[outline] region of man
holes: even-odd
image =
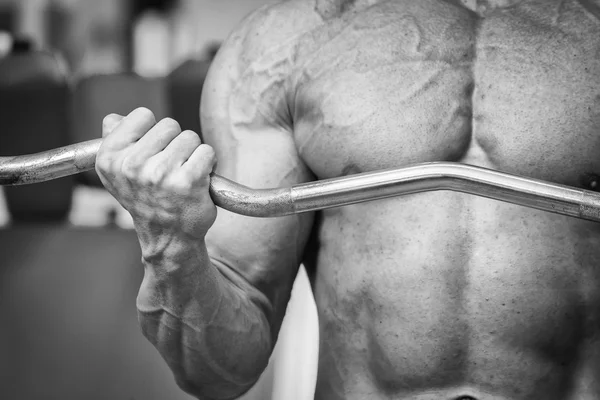
[[[587,176],[600,173],[600,0],[540,0],[468,2],[435,0],[291,0],[255,11],[226,41],[211,68],[203,94],[201,114],[205,145],[191,132],[182,132],[172,120],[155,121],[149,110],[137,110],[125,118],[110,115],[105,122],[106,139],[98,156],[98,170],[106,186],[133,215],[143,252],[145,275],[138,301],[142,330],[169,364],[182,388],[201,399],[235,398],[252,386],[264,368],[277,338],[296,271],[302,261],[312,273],[320,323],[320,351],[316,399],[478,399],[600,400],[600,224],[594,223],[455,192],[423,193],[284,218],[256,219],[216,210],[208,194],[209,174],[217,161],[216,173],[254,188],[281,187],[308,181],[431,161],[456,161],[589,189]]]

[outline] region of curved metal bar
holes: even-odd
[[[448,190],[466,193],[573,217],[600,222],[600,193],[523,177],[467,164],[434,162],[419,164],[401,168],[365,173],[299,185],[292,187],[292,199],[296,213],[317,210],[395,196],[440,190]]]
[[[369,201],[396,196],[436,190],[448,190],[462,192],[573,217],[600,222],[600,193],[580,189],[464,164],[439,162],[419,164],[401,168],[365,173],[292,186],[291,188],[262,189],[251,189],[215,174],[211,175],[210,193],[215,205],[236,213],[256,217],[276,217]],[[94,168],[96,154],[103,139],[98,139],[31,155],[10,157],[0,157],[0,185],[18,185],[36,183],[82,172]]]
[[[17,156],[0,157],[0,186],[34,184],[83,172],[94,168],[96,156],[103,139],[96,139],[33,154]]]

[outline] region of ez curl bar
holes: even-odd
[[[287,188],[259,189],[249,188],[215,174],[211,174],[210,193],[215,205],[233,212],[252,217],[277,217],[403,195],[429,191],[448,190],[466,193],[577,218],[600,222],[600,193],[496,171],[490,169],[458,163],[444,162],[433,162],[413,165],[401,168],[370,172],[296,185]],[[37,183],[83,172],[94,168],[96,156],[103,139],[97,139],[34,154],[18,156],[0,157],[0,185],[20,185]]]

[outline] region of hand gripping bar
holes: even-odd
[[[277,217],[403,195],[429,191],[446,190],[461,192],[582,219],[600,222],[600,193],[501,172],[466,164],[446,162],[434,162],[411,165],[407,167],[370,172],[296,185],[286,188],[262,189],[252,189],[215,174],[211,174],[210,195],[216,205],[232,212],[253,217]],[[38,183],[94,169],[96,156],[102,142],[102,138],[29,155],[0,157],[0,185],[20,185]]]

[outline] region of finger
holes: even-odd
[[[197,180],[208,176],[215,168],[217,161],[214,149],[210,145],[202,144],[197,147],[180,169],[181,173],[191,180]]]
[[[155,158],[165,165],[165,167],[170,169],[180,166],[187,161],[194,151],[201,143],[199,136],[195,132],[188,130],[182,132],[168,144],[164,150],[156,155]]]
[[[132,150],[142,157],[145,158],[149,158],[164,150],[181,132],[180,125],[174,120],[170,118],[166,118],[158,122],[154,127],[153,127],[133,146]]]
[[[138,141],[143,136],[157,123],[153,113],[146,108],[141,107],[136,109],[126,116],[105,139],[105,147],[115,150],[125,148]]]
[[[114,130],[120,123],[123,119],[125,117],[118,114],[113,114],[115,113],[107,115],[103,120],[102,125],[102,137],[104,138],[114,131]]]

